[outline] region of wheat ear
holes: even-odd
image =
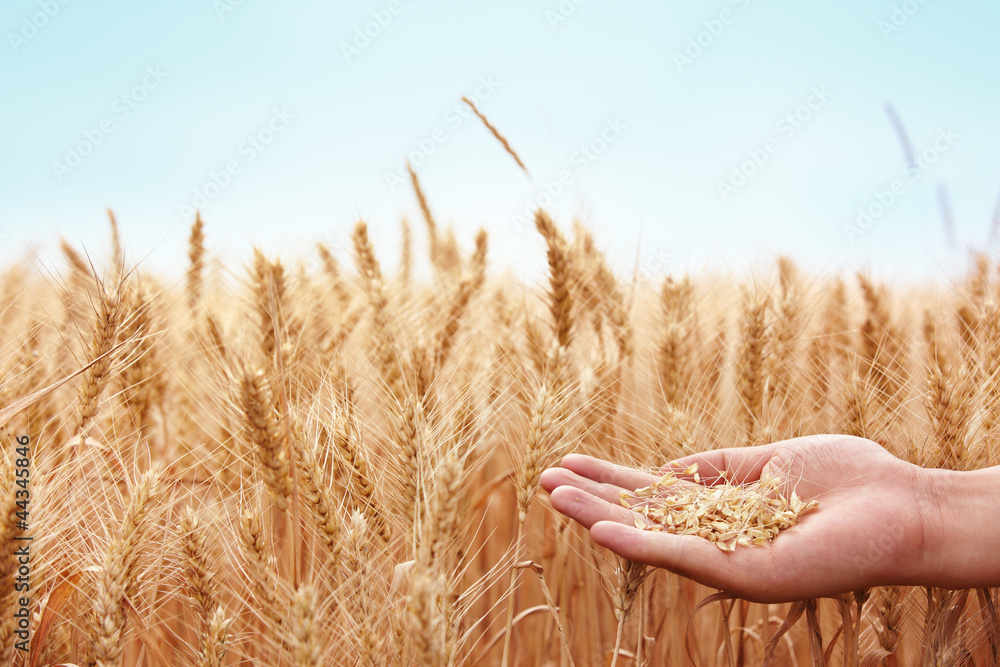
[[[188,251],[189,265],[186,278],[187,300],[189,309],[194,313],[202,298],[205,257],[205,242],[204,225],[199,211],[192,226],[188,242]]]
[[[474,113],[497,140],[501,143],[505,150],[515,161],[518,165],[526,174],[530,175],[526,167],[521,159],[513,149],[508,141],[496,128],[476,106],[468,97],[462,96],[462,101],[468,105]]]
[[[347,468],[351,477],[351,495],[355,508],[363,512],[367,521],[386,547],[390,543],[391,534],[381,501],[377,496],[374,477],[372,476],[367,453],[359,436],[357,426],[351,413],[340,412],[335,417],[333,432],[333,439],[337,455],[342,464]]]
[[[138,583],[139,559],[151,518],[152,506],[159,488],[159,473],[151,470],[141,476],[132,491],[118,535],[112,539],[105,552],[99,569],[93,607],[94,628],[91,637],[92,661],[99,667],[118,667],[121,663],[127,619],[126,608],[129,600],[134,600]]]
[[[219,603],[217,585],[214,580],[215,574],[210,570],[208,549],[206,545],[207,537],[190,507],[186,507],[182,515],[179,527],[184,558],[185,574],[189,595],[198,609],[201,635],[200,650],[198,658],[200,667],[221,667],[227,648],[226,640],[231,620],[225,617],[225,611]]]
[[[421,186],[419,178],[415,171],[409,163],[406,164],[407,168],[418,204],[427,229],[429,242],[429,252],[432,265],[435,269],[441,269],[441,253],[440,242],[438,234],[438,227],[430,209],[426,196]]]
[[[320,464],[316,445],[305,444],[301,447],[303,492],[303,497],[310,509],[314,522],[319,530],[320,539],[332,556],[334,572],[338,570],[341,550],[341,522],[337,512],[337,505],[333,496],[332,489]]]
[[[516,486],[518,521],[514,558],[515,564],[522,560],[524,525],[528,511],[537,489],[541,473],[554,445],[553,441],[554,423],[553,414],[555,410],[553,397],[544,383],[540,388],[531,409],[527,442],[522,458]],[[504,667],[509,664],[515,596],[518,570],[512,566],[508,595],[507,620],[502,663]]]
[[[108,384],[110,371],[113,359],[111,353],[117,340],[122,320],[122,287],[110,292],[104,285],[100,285],[98,309],[92,336],[88,360],[94,362],[84,373],[79,395],[77,427],[83,437],[86,431],[99,409],[101,395]]]
[[[398,396],[401,389],[401,369],[396,354],[397,347],[388,312],[388,302],[380,268],[369,240],[366,222],[359,221],[356,225],[352,236],[355,254],[355,262],[364,284],[373,313],[375,329],[376,360],[385,382],[392,394]]]
[[[320,644],[321,626],[318,615],[316,592],[313,586],[309,584],[301,584],[292,596],[289,621],[290,643],[295,665],[299,667],[319,667],[322,663],[322,656]]]
[[[560,347],[568,347],[571,340],[573,302],[571,288],[572,281],[566,243],[549,216],[539,208],[535,215],[536,228],[546,241],[550,288],[549,297],[549,307],[552,318],[553,331]]]
[[[291,470],[274,410],[269,383],[263,370],[255,370],[248,368],[244,370],[240,388],[240,396],[246,434],[248,439],[253,445],[262,468],[264,481],[270,492],[276,507],[282,511],[287,510],[293,489]]]

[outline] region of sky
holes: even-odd
[[[225,261],[246,262],[255,244],[272,254],[314,263],[313,244],[322,240],[347,260],[349,233],[358,218],[368,221],[379,256],[388,264],[398,257],[400,218],[407,215],[419,231],[419,209],[405,176],[405,159],[414,164],[439,224],[450,224],[466,249],[480,226],[488,229],[494,261],[515,271],[537,272],[545,263],[542,243],[529,223],[532,209],[543,205],[563,227],[578,217],[590,226],[620,272],[654,278],[670,273],[763,266],[781,252],[813,271],[872,270],[882,276],[931,277],[956,274],[971,250],[985,247],[1000,206],[1000,41],[1000,3],[923,0],[822,3],[728,0],[699,3],[582,0],[488,3],[417,0],[367,0],[348,3],[248,0],[179,0],[169,3],[122,3],[97,0],[7,0],[0,11],[0,83],[0,265],[20,260],[55,261],[60,235],[98,257],[109,248],[106,209],[114,209],[133,260],[160,271],[182,271],[193,210],[201,209],[211,252]],[[459,100],[471,97],[522,157],[527,175]],[[886,106],[894,108],[910,148],[906,148]],[[941,200],[947,199],[952,231],[944,223]]]

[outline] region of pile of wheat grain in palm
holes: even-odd
[[[467,240],[436,224],[414,173],[423,224],[419,236],[404,221],[399,265],[382,263],[363,222],[354,227],[350,254],[319,246],[320,271],[258,251],[243,265],[219,265],[210,227],[198,220],[191,229],[187,277],[175,282],[129,263],[115,222],[109,252],[62,245],[63,267],[55,273],[25,262],[5,267],[2,276],[0,421],[5,442],[0,479],[0,664],[71,665],[679,665],[930,664],[997,664],[996,592],[881,588],[793,605],[761,605],[709,597],[715,592],[672,574],[620,560],[591,543],[587,531],[553,511],[538,489],[540,472],[570,450],[647,468],[710,447],[756,444],[809,433],[842,432],[873,438],[898,455],[928,466],[975,468],[996,460],[1000,366],[997,266],[978,256],[964,285],[887,288],[868,276],[803,275],[788,258],[743,280],[709,274],[667,278],[657,286],[614,274],[588,229],[537,213],[536,258],[548,276],[536,284],[522,284],[489,263],[486,233]],[[32,443],[32,654],[13,651],[16,514],[12,438],[28,434]]]
[[[695,535],[707,539],[724,551],[735,551],[735,547],[765,544],[774,539],[780,531],[794,526],[802,515],[816,509],[819,504],[817,500],[803,502],[794,491],[786,498],[777,477],[766,475],[756,482],[745,484],[718,483],[711,486],[699,485],[698,464],[693,464],[681,474],[693,476],[693,483],[686,484],[671,471],[659,476],[649,485],[634,491],[620,490],[620,504],[636,512],[635,525],[639,529],[683,535]]]

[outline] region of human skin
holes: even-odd
[[[787,495],[793,490],[805,501],[817,500],[820,506],[768,543],[725,552],[701,537],[639,530],[634,525],[635,513],[619,504],[620,493],[651,485],[653,474],[574,453],[563,458],[562,467],[544,470],[540,484],[549,492],[552,506],[589,529],[593,541],[628,559],[670,570],[706,585],[754,602],[785,602],[838,594],[880,585],[914,585],[969,589],[1000,584],[1000,467],[967,472],[927,469],[899,460],[873,441],[844,435],[819,435],[792,439],[756,447],[715,450],[685,457],[663,467],[678,474],[697,462],[701,485],[721,482],[720,471],[730,483],[751,483],[770,473],[780,479]]]

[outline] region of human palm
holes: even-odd
[[[671,570],[704,584],[756,602],[790,601],[847,592],[879,584],[908,583],[919,569],[924,537],[922,512],[931,511],[922,490],[918,468],[893,457],[878,444],[857,437],[825,435],[799,438],[757,447],[716,450],[686,457],[668,467],[676,473],[697,462],[700,484],[712,485],[724,480],[734,483],[753,483],[768,473],[779,478],[787,496],[794,490],[804,501],[817,500],[820,506],[767,544],[736,548],[734,552],[723,552],[709,541],[696,536],[644,531],[634,527],[636,514],[619,504],[620,493],[649,485],[656,476],[586,456],[570,455],[564,458],[563,467],[545,470],[540,483],[550,494],[553,507],[590,529],[592,540],[627,559]]]

